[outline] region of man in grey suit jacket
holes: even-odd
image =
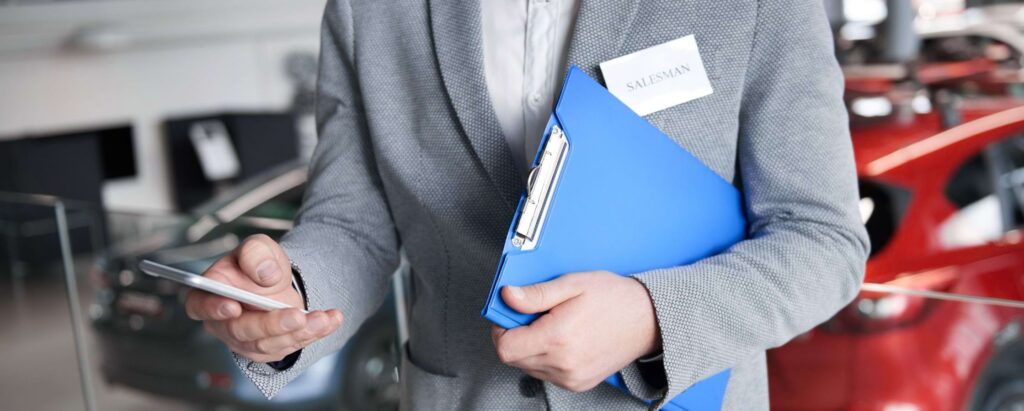
[[[253,237],[204,275],[311,310],[307,316],[294,309],[267,313],[248,311],[232,301],[199,292],[189,294],[187,310],[238,354],[239,365],[268,397],[324,355],[338,349],[382,302],[402,246],[413,269],[410,333],[402,364],[403,405],[419,409],[646,409],[646,403],[599,382],[612,371],[622,369],[631,391],[659,405],[701,379],[732,367],[724,409],[767,409],[765,350],[780,345],[830,317],[857,294],[869,245],[856,208],[858,198],[839,69],[832,53],[830,34],[819,0],[582,0],[567,59],[598,79],[598,63],[694,33],[715,93],[646,116],[648,120],[745,193],[750,237],[720,255],[689,265],[619,276],[601,272],[576,274],[543,285],[503,291],[503,297],[520,310],[547,312],[536,324],[504,334],[479,316],[523,182],[487,96],[480,41],[479,0],[331,0],[324,18],[318,105],[319,144],[312,162],[310,186],[294,229],[278,244],[265,237]],[[660,352],[659,360],[640,364],[636,359]]]

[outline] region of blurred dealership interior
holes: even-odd
[[[183,314],[181,288],[137,272],[137,262],[146,258],[198,273],[253,233],[279,237],[291,227],[307,182],[306,163],[316,142],[314,112],[319,30],[325,0],[0,0],[0,317],[6,326],[0,328],[0,410],[398,409],[398,347],[404,335],[406,266],[399,267],[389,300],[340,352],[320,361],[273,400],[267,401],[234,365],[229,351]],[[978,0],[823,0],[846,78],[846,100],[859,177],[862,215],[873,244],[864,291],[835,317],[768,354],[772,410],[1024,410],[1024,93],[1024,1]]]

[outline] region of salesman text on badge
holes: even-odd
[[[609,91],[637,113],[642,116],[712,94],[713,90],[704,67],[694,34],[683,37],[601,63],[600,65],[604,79]]]

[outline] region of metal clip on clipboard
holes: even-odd
[[[527,184],[527,197],[524,202],[515,230],[515,235],[512,241],[512,245],[524,251],[533,249],[542,230],[556,185],[564,165],[569,147],[569,143],[564,133],[558,125],[553,125],[549,136],[545,142],[543,151],[537,165],[531,170]]]

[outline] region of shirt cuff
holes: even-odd
[[[297,351],[292,353],[280,360],[266,363],[266,365],[270,367],[276,371],[282,371],[286,370],[292,366],[296,363],[298,358],[301,353],[301,349]]]
[[[293,262],[290,262],[292,273],[292,287],[297,291],[298,291],[303,302],[303,309],[308,310],[308,301],[306,292],[304,287],[304,283],[301,276],[301,271],[297,265]]]
[[[280,360],[266,363],[266,365],[276,371],[282,371],[286,370],[295,364],[302,350],[301,349],[292,353]],[[308,310],[308,304],[304,287],[300,275],[300,271],[296,265],[292,261],[291,265],[292,271],[292,286],[301,296],[303,303],[303,308]]]

